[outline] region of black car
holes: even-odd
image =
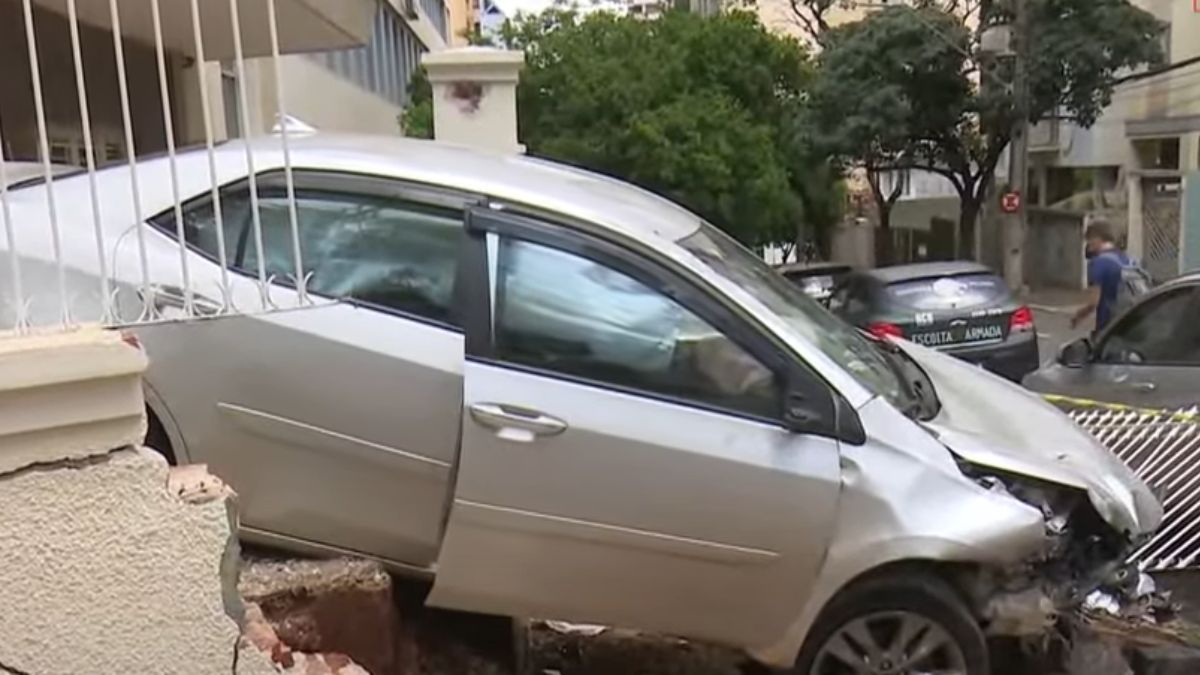
[[[792,263],[779,266],[777,270],[787,279],[801,288],[806,294],[823,303],[827,303],[834,291],[854,269],[851,265],[832,262],[810,262],[808,263]]]
[[[877,336],[900,337],[922,345],[941,350],[1017,382],[1039,367],[1038,347],[1032,311],[1014,298],[1004,281],[984,266],[969,262],[941,262],[895,266],[851,273],[839,286],[830,301],[830,308],[847,321]]]

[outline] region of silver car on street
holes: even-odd
[[[836,318],[754,255],[695,214],[627,183],[547,162],[402,139],[315,134],[291,139],[298,239],[291,236],[289,191],[278,137],[250,141],[256,167],[252,192],[243,142],[229,142],[214,151],[221,206],[215,208],[206,152],[141,161],[136,169],[149,228],[145,240],[151,289],[142,284],[128,167],[104,170],[96,177],[120,323],[142,319],[143,298],[151,298],[162,315],[133,329],[152,360],[146,383],[153,445],[175,462],[205,462],[238,491],[245,538],[304,552],[365,554],[433,582],[430,604],[473,611],[637,627],[737,646],[762,662],[808,675],[914,672],[988,674],[985,634],[1042,638],[1052,623],[1046,608],[1070,608],[1121,568],[1126,552],[1156,529],[1162,508],[1143,484],[1099,444],[1039,398],[970,364],[899,339],[871,339]],[[59,321],[46,185],[33,183],[8,193],[19,246],[0,251],[0,280],[17,254],[30,298],[2,289],[3,322],[21,302],[37,324]],[[53,181],[74,317],[99,316],[98,267],[86,176]],[[297,242],[306,262],[300,275],[293,267]]]
[[[1200,273],[1192,273],[1167,282],[1142,298],[1098,335],[1068,343],[1061,348],[1055,360],[1025,378],[1024,385],[1035,391],[1146,408],[1189,409],[1200,405]]]

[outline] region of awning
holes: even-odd
[[[291,53],[340,49],[363,45],[370,40],[378,0],[275,0],[281,53]],[[199,0],[205,56],[211,61],[234,58],[234,43],[229,0]],[[245,56],[249,58],[271,55],[271,47],[268,17],[268,0],[237,0]],[[195,50],[191,12],[191,0],[160,0],[164,44],[168,50],[194,56]],[[154,45],[154,27],[150,0],[118,0],[122,33],[129,38]],[[108,30],[113,26],[108,0],[76,0],[80,22]],[[37,7],[67,16],[67,0],[32,0]]]

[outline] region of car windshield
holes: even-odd
[[[858,331],[835,316],[774,270],[763,260],[711,225],[705,223],[695,232],[680,240],[680,245],[699,258],[715,272],[748,292],[800,335],[845,369],[868,390],[888,400],[902,409],[909,409],[914,403],[910,389],[886,354]]]

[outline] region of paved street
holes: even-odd
[[[1034,313],[1039,342],[1039,348],[1042,362],[1054,358],[1060,346],[1076,338],[1084,336],[1090,331],[1090,325],[1086,323],[1073,331],[1069,324],[1071,315],[1082,303],[1085,294],[1081,291],[1057,290],[1035,291],[1026,297],[1026,301]]]

